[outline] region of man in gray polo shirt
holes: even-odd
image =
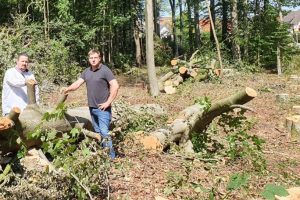
[[[87,91],[88,104],[93,124],[95,131],[101,135],[103,139],[101,143],[103,147],[108,147],[110,150],[110,155],[112,159],[115,158],[115,152],[113,147],[111,138],[109,132],[109,127],[111,120],[111,104],[116,97],[119,87],[119,85],[112,72],[106,65],[102,64],[102,57],[100,52],[96,50],[92,50],[88,53],[89,59],[89,63],[91,67],[85,69],[78,80],[65,89],[65,93],[78,89],[84,82],[86,83]]]

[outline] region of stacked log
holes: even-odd
[[[200,67],[189,62],[184,61],[179,59],[174,59],[171,61],[171,65],[173,66],[171,71],[167,73],[160,78],[159,79],[159,83],[158,83],[160,91],[168,94],[172,94],[176,93],[176,90],[178,86],[186,80],[190,78],[191,78],[196,81],[201,81],[207,79],[210,69],[208,68],[200,68]]]

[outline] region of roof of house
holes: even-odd
[[[300,20],[300,10],[296,11],[292,11],[285,16],[283,17],[283,21],[291,24],[295,25],[299,24]]]

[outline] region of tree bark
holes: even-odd
[[[199,22],[200,17],[199,16],[200,9],[198,8],[200,7],[199,4],[199,0],[195,0],[194,3],[194,22],[195,38],[195,45],[196,49],[200,49],[201,40],[201,36]]]
[[[228,45],[228,40],[227,42],[228,32],[228,4],[227,0],[222,0],[222,40],[226,45],[227,47]]]
[[[153,35],[154,31],[153,16],[153,9],[152,0],[150,1],[146,1],[146,48],[147,67],[148,71],[148,75],[150,87],[150,92],[152,96],[158,96],[159,94],[159,89],[156,74],[155,70],[154,53],[154,44]]]
[[[232,28],[233,42],[232,47],[233,55],[234,59],[240,62],[241,61],[241,57],[240,46],[238,40],[238,35],[239,31],[238,24],[238,15],[237,4],[237,0],[232,0],[232,10],[231,14],[232,18]]]
[[[173,35],[174,49],[173,49],[175,57],[176,56],[178,56],[178,51],[177,36],[176,21],[176,1],[174,0],[169,0],[170,6],[171,6],[172,16],[172,27],[173,33],[172,33]]]
[[[136,18],[134,29],[134,39],[135,43],[136,57],[136,61],[137,67],[140,67],[142,64],[142,59],[141,50],[140,39],[139,35],[140,35],[139,27],[139,23],[137,19]]]
[[[277,58],[277,72],[278,76],[281,76],[282,74],[282,64],[281,60],[282,60],[280,43],[278,40],[277,45],[277,50],[276,54]],[[283,22],[283,17],[281,8],[281,4],[282,3],[278,2],[279,18],[278,16],[279,23],[279,27],[281,27],[281,25]]]
[[[215,40],[218,56],[218,58],[220,66],[221,71],[220,72],[220,77],[222,77],[223,67],[221,54],[220,47],[216,33],[214,26],[214,24],[212,18],[210,9],[210,5],[208,4],[210,4],[209,0],[207,0],[207,7],[209,15],[210,20],[213,33]]]
[[[248,87],[232,95],[213,104],[209,110],[205,111],[202,105],[198,104],[195,104],[187,108],[180,112],[178,117],[166,128],[158,129],[150,134],[157,137],[161,144],[162,144],[163,148],[167,148],[170,144],[174,142],[178,142],[184,145],[189,139],[191,132],[196,132],[200,134],[212,121],[216,117],[235,108],[237,104],[244,104],[248,102],[257,96],[257,92],[252,89]]]
[[[188,36],[189,44],[191,45],[190,48],[189,52],[188,53],[190,54],[195,51],[194,50],[195,48],[194,49],[195,44],[194,46],[195,41],[194,43],[193,30],[193,23],[191,14],[192,0],[188,0],[186,1],[187,7],[188,23]]]

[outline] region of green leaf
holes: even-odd
[[[90,155],[90,150],[88,148],[84,148],[86,149],[83,149],[83,153],[85,156]]]
[[[63,134],[63,139],[69,139],[71,137],[66,133]]]
[[[16,144],[21,144],[22,141],[20,137],[18,137],[16,141],[18,143]]]
[[[289,194],[283,186],[279,186],[272,184],[267,184],[264,189],[262,193],[261,194],[265,199],[269,200],[273,200],[275,199],[275,195],[283,197],[286,196],[290,195]]]
[[[51,130],[53,131],[48,132],[47,139],[50,140],[57,138],[56,137],[57,132],[55,130]]]
[[[238,174],[234,174],[230,177],[230,181],[227,187],[227,190],[234,190],[238,189],[243,186],[246,186],[249,178],[249,175],[248,174],[244,174],[236,173]]]
[[[42,120],[44,120],[48,121],[50,117],[50,116],[49,112],[48,112],[44,113],[44,114],[42,118]]]
[[[72,136],[73,137],[77,137],[79,134],[80,133],[78,129],[77,128],[73,128],[70,132]]]

